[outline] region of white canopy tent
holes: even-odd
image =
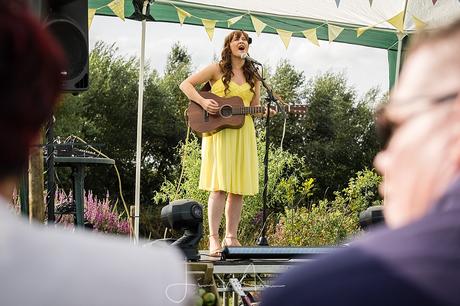
[[[178,1],[156,0],[152,1],[136,0],[89,0],[89,11],[90,23],[94,14],[124,17],[143,21],[142,32],[138,110],[135,201],[135,240],[138,240],[139,229],[141,137],[142,121],[144,53],[145,43],[145,21],[182,23],[203,26],[211,39],[215,27],[246,30],[261,33],[270,33],[279,35],[287,47],[292,36],[303,37],[312,43],[319,39],[387,49],[390,73],[390,84],[393,84],[398,74],[403,48],[403,39],[423,27],[432,28],[451,21],[460,16],[460,0],[293,0],[186,0]]]
[[[204,6],[208,8],[229,10],[230,9],[250,12],[256,14],[285,17],[292,17],[296,18],[330,22],[337,24],[356,26],[371,26],[378,25],[378,28],[393,31],[397,30],[393,25],[385,21],[404,11],[405,19],[403,31],[407,32],[416,31],[415,25],[411,17],[415,16],[431,26],[436,26],[457,17],[460,11],[460,5],[458,0],[438,0],[434,6],[432,0],[327,0],[323,1],[313,0],[290,0],[286,1],[270,0],[252,0],[248,1],[232,0],[184,0],[182,1],[155,1],[158,3],[174,3],[178,5],[196,5],[198,8]]]

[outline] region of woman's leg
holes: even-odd
[[[220,249],[219,230],[220,223],[221,221],[225,206],[225,192],[221,191],[216,191],[210,193],[208,200],[208,212],[209,234],[209,251],[214,252],[219,249]]]
[[[229,193],[228,195],[226,209],[225,207],[226,223],[226,232],[224,241],[225,245],[230,246],[241,246],[237,238],[238,226],[241,218],[241,214],[243,202],[243,195],[233,194]]]

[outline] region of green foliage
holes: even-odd
[[[180,125],[184,130],[186,126],[184,112],[188,104],[188,99],[179,89],[179,84],[191,74],[191,57],[185,48],[178,43],[173,45],[173,46],[169,55],[164,76],[159,83],[164,94],[164,105],[167,106],[168,110],[180,124]],[[183,130],[181,135],[185,135]]]
[[[352,177],[349,181],[348,186],[340,192],[335,192],[335,198],[333,203],[334,207],[341,208],[348,214],[352,216],[358,222],[359,213],[371,206],[382,205],[382,201],[378,191],[378,187],[381,182],[381,177],[373,171],[365,169],[365,170],[357,172],[355,177]]]
[[[269,196],[267,205],[269,213],[273,216],[277,216],[277,213],[283,211],[284,205],[302,205],[311,195],[314,188],[314,180],[308,177],[308,172],[304,165],[302,158],[280,149],[272,147],[269,154],[269,177],[268,190]],[[193,135],[187,146],[181,146],[179,149],[183,158],[183,179],[178,192],[177,189],[178,181],[165,181],[160,190],[155,196],[155,202],[160,203],[164,203],[169,200],[184,198],[193,199],[203,204],[205,213],[205,222],[207,222],[207,204],[208,192],[201,190],[197,188],[199,180],[201,161],[201,149],[198,139]],[[244,203],[239,235],[240,241],[244,244],[249,245],[253,244],[258,236],[262,226],[261,221],[263,178],[264,169],[263,167],[264,145],[263,138],[258,138],[259,174],[259,179],[260,193],[255,196],[248,196],[244,198]],[[206,246],[207,241],[202,241],[202,247]],[[208,230],[205,226],[206,235]]]
[[[296,208],[286,208],[284,213],[276,227],[270,241],[272,244],[279,245],[308,246],[315,246],[336,245],[341,243],[349,237],[355,234],[359,228],[359,213],[368,207],[376,205],[381,205],[381,201],[378,195],[377,189],[381,179],[374,171],[365,170],[358,172],[356,176],[350,179],[347,187],[339,192],[335,192],[335,200],[322,200],[308,208],[304,207]]]
[[[90,55],[91,86],[88,91],[76,96],[66,95],[56,115],[56,135],[65,138],[69,135],[76,135],[91,143],[104,144],[102,151],[115,160],[120,170],[125,197],[129,203],[133,203],[134,196],[133,191],[134,182],[138,88],[138,62],[136,58],[126,58],[117,54],[118,48],[98,42]],[[168,59],[168,75],[161,79],[156,72],[146,72],[145,81],[143,128],[142,184],[141,189],[142,203],[148,203],[166,176],[171,178],[180,160],[172,149],[185,137],[185,126],[181,112],[176,111],[181,103],[183,110],[185,102],[174,98],[172,92],[178,96],[178,80],[171,76],[179,78],[190,73],[190,57],[183,48],[176,46]],[[113,169],[106,167],[90,168],[85,183],[98,194],[104,194],[107,188],[113,194],[118,194],[118,183]]]
[[[303,207],[295,209],[286,208],[285,214],[281,217],[280,221],[276,226],[275,232],[270,238],[270,244],[275,245],[304,246],[316,247],[314,246],[337,245],[352,234],[357,231],[357,226],[353,219],[342,212],[331,207],[327,200],[323,200],[316,204],[310,209]]]
[[[377,140],[374,121],[374,109],[380,98],[380,91],[376,88],[371,89],[363,98],[358,99],[355,89],[349,86],[343,74],[327,73],[321,74],[307,82],[302,72],[297,70],[289,61],[285,60],[280,62],[272,75],[268,75],[268,79],[274,90],[286,103],[295,104],[306,104],[308,108],[307,115],[302,117],[289,114],[285,115],[279,113],[271,122],[271,132],[270,141],[277,145],[281,143],[283,136],[283,125],[286,120],[285,135],[283,141],[283,148],[294,154],[305,157],[306,166],[317,180],[316,184],[317,192],[314,197],[317,201],[324,197],[331,199],[336,191],[345,187],[349,178],[353,176],[356,172],[372,165],[372,161],[380,146]],[[265,120],[258,120],[256,127],[260,132],[265,128]]]
[[[179,184],[178,180],[173,181],[165,180],[159,191],[155,193],[154,201],[159,204],[164,204],[179,199],[193,199],[202,204],[207,204],[208,192],[198,189],[201,163],[201,148],[199,139],[193,134],[191,134],[188,143],[181,144],[177,149],[182,157],[182,163],[183,171],[181,183],[178,190],[177,188]]]
[[[193,134],[191,134],[188,142],[179,145],[177,149],[182,159],[181,170],[178,169],[181,173],[175,176],[176,180],[170,180],[166,179],[154,196],[153,200],[159,207],[177,199],[193,199],[204,206],[204,224],[207,224],[207,204],[208,192],[198,189],[201,161],[201,149],[199,139]],[[206,248],[204,242],[202,242],[202,246]],[[208,230],[206,225],[205,226],[206,234]],[[180,186],[179,184],[179,180],[181,180]]]
[[[137,66],[135,58],[127,59],[117,55],[117,48],[102,43],[98,43],[90,55],[91,84],[89,90],[77,96],[66,95],[56,115],[56,136],[63,138],[72,135],[78,136],[90,143],[103,144],[102,151],[116,160],[122,176],[124,187],[129,198],[130,183],[128,179],[133,173],[131,166],[135,144],[135,130],[133,122],[136,122],[137,80]],[[112,194],[118,194],[117,183],[115,172],[112,167],[90,167],[84,184],[98,194],[103,196],[108,188]]]
[[[270,69],[265,69],[266,77],[268,80],[268,84],[272,85],[273,92],[282,99],[285,103],[292,104],[306,104],[305,78],[302,72],[297,71],[287,60],[279,62],[274,73],[270,75]],[[278,146],[281,142],[284,122],[286,118],[286,134],[283,147],[293,152],[289,147],[291,144],[291,139],[299,130],[299,126],[304,121],[303,117],[295,116],[291,114],[286,114],[286,116],[279,114],[272,118],[270,125],[270,142]],[[256,120],[256,127],[258,131],[263,131],[265,128],[265,119]],[[266,96],[266,91],[262,88],[262,97]],[[260,103],[266,103],[262,99]]]
[[[310,173],[306,167],[304,159],[297,155],[272,145],[269,151],[268,173],[267,222],[265,225],[269,229],[277,220],[279,213],[283,211],[285,206],[291,207],[305,205],[312,194],[314,190],[314,179],[310,177]],[[259,195],[245,197],[243,211],[240,223],[240,231],[239,236],[242,237],[241,242],[249,245],[253,244],[260,235],[262,227],[262,218],[264,169],[265,143],[263,132],[257,139],[259,174]]]
[[[317,179],[318,194],[317,199],[324,197],[331,198],[334,191],[342,189],[350,177],[363,168],[372,166],[372,161],[379,147],[376,138],[373,110],[369,105],[369,100],[376,97],[367,94],[366,99],[357,102],[356,91],[347,85],[345,77],[339,74],[326,73],[317,77],[309,82],[305,88],[309,108],[307,117],[288,129],[289,133],[286,134],[285,147],[292,152],[306,157],[307,166],[312,172],[313,177]]]
[[[373,110],[369,108],[365,101],[356,102],[356,92],[347,86],[346,81],[343,75],[326,74],[319,77],[310,85],[311,91],[309,99],[310,103],[309,115],[306,121],[305,127],[306,145],[303,149],[304,154],[309,157],[311,169],[318,181],[319,188],[326,194],[327,187],[333,190],[339,190],[345,186],[347,180],[364,167],[372,167],[372,161],[378,149],[375,132],[375,127],[373,117]]]
[[[287,103],[298,104],[304,104],[305,102],[306,94],[303,87],[305,83],[305,77],[303,72],[295,70],[295,68],[289,61],[285,59],[278,64],[273,75],[269,76],[269,83],[271,84],[274,91],[277,94]]]

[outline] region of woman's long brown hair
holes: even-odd
[[[249,37],[247,33],[241,30],[236,30],[227,35],[224,41],[224,45],[223,49],[221,53],[221,59],[219,63],[220,68],[223,74],[222,80],[225,87],[225,94],[227,94],[230,82],[233,75],[232,69],[232,65],[231,60],[232,52],[230,48],[230,44],[234,37],[237,39],[239,39],[241,35],[244,35],[249,44]],[[256,80],[255,75],[253,71],[250,66],[250,64],[247,60],[243,66],[243,72],[246,80],[249,84],[252,92],[255,93],[254,89]]]

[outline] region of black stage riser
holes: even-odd
[[[260,246],[256,247],[225,247],[222,253],[223,260],[232,259],[288,259],[301,257],[304,258],[309,258],[329,253],[337,249],[338,248],[315,248],[293,247],[269,247]]]

